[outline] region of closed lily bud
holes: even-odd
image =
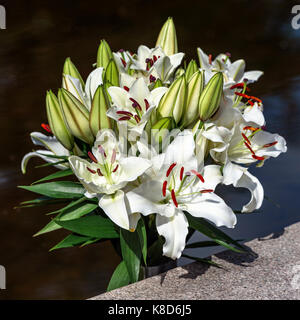
[[[199,104],[199,114],[200,120],[205,121],[212,117],[218,109],[220,104],[221,98],[223,91],[223,74],[222,72],[218,72],[210,79],[203,91],[200,97]]]
[[[165,53],[165,54],[169,56],[177,53],[178,51],[177,39],[175,26],[172,18],[170,17],[169,17],[163,26],[160,32],[157,40],[156,45],[161,47]]]
[[[161,100],[158,107],[157,112],[159,118],[169,117],[173,117],[177,124],[180,120],[182,115],[185,108],[187,88],[185,75],[182,75],[173,82],[166,93]]]
[[[168,134],[169,132],[170,131],[176,127],[176,123],[175,123],[173,118],[171,117],[165,117],[167,118],[162,118],[155,123],[152,127],[151,133],[154,138],[156,142],[161,143]]]
[[[68,91],[74,96],[82,103],[84,103],[84,95],[83,97],[84,92],[82,89],[82,87],[79,79],[73,77],[67,74],[63,74],[62,87]]]
[[[58,91],[58,97],[60,106],[63,113],[64,119],[67,124],[69,129],[74,136],[89,144],[93,144],[94,138],[89,125],[89,112],[85,106],[69,92],[63,88]]]
[[[81,84],[83,89],[85,88],[85,84],[78,70],[69,57],[65,60],[65,61],[63,69],[63,74],[72,76],[73,77],[79,79],[79,80]]]
[[[71,151],[73,149],[74,145],[74,138],[69,131],[64,121],[63,115],[57,98],[51,90],[47,92],[46,97],[46,108],[48,120],[51,130],[59,142],[67,149]]]
[[[186,72],[185,71],[187,81],[189,81],[194,74],[198,69],[198,68],[197,64],[195,60],[191,60],[187,67]]]
[[[106,68],[109,63],[112,58],[113,60],[113,55],[111,50],[107,42],[103,39],[100,43],[97,54],[97,67],[101,67]]]
[[[114,60],[115,59],[111,59],[107,66],[107,67],[104,74],[104,82],[108,82],[113,86],[119,86],[119,74],[117,66]]]
[[[198,119],[198,109],[200,97],[204,87],[204,72],[199,70],[195,72],[188,83],[186,108],[184,114],[182,123],[186,127],[191,124]]]
[[[104,89],[103,85],[100,85],[95,92],[90,113],[89,119],[90,127],[95,137],[100,129],[110,129],[111,127],[111,122],[110,118],[108,118],[106,114],[109,107],[110,107],[110,103],[105,89]]]

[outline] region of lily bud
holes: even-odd
[[[176,123],[175,123],[173,118],[171,117],[165,117],[167,118],[162,118],[155,123],[152,127],[152,129],[151,133],[157,143],[161,143],[168,134],[169,132],[170,131],[176,127]]]
[[[115,59],[111,59],[107,66],[107,67],[105,71],[104,78],[104,82],[108,82],[113,86],[119,86],[119,74],[117,66],[114,60]]]
[[[218,109],[220,104],[221,98],[223,91],[223,74],[222,72],[218,72],[210,79],[203,91],[200,97],[199,104],[199,116],[201,121],[205,121],[212,117]]]
[[[74,136],[89,144],[93,144],[94,138],[89,126],[89,112],[85,106],[69,92],[63,88],[58,91],[58,97],[60,106],[63,113],[64,119],[67,124],[69,129]]]
[[[100,43],[97,54],[97,67],[101,67],[106,68],[109,63],[112,58],[113,60],[113,55],[111,50],[107,42],[103,39]]]
[[[84,99],[82,87],[79,79],[73,77],[67,74],[63,74],[62,87],[68,91],[74,96],[82,103],[84,103]]]
[[[186,72],[185,71],[187,81],[189,81],[194,74],[198,69],[198,68],[197,64],[195,60],[191,60],[187,67]]]
[[[169,56],[177,53],[178,51],[177,39],[175,26],[172,18],[170,17],[169,17],[163,26],[160,32],[157,40],[156,45],[161,47],[165,53],[165,54]]]
[[[182,115],[185,108],[187,88],[185,75],[182,75],[173,82],[166,93],[161,100],[158,107],[157,112],[159,118],[169,117],[173,117],[177,124],[180,120]]]
[[[74,145],[74,138],[69,131],[64,121],[63,115],[60,108],[59,102],[57,98],[51,90],[47,92],[46,97],[46,108],[48,120],[51,130],[59,142],[67,149],[71,151],[73,149]]]
[[[198,112],[199,100],[204,87],[204,72],[199,70],[195,72],[188,83],[186,108],[184,114],[183,122],[182,122],[185,127],[191,124],[196,120],[198,119]]]
[[[72,76],[71,77],[79,79],[80,82],[83,89],[85,88],[85,84],[78,70],[69,57],[65,60],[65,61],[63,69],[63,74],[68,75]]]
[[[90,127],[94,135],[95,137],[100,129],[110,129],[111,125],[110,118],[108,118],[106,114],[108,109],[110,106],[106,91],[103,86],[104,85],[100,85],[97,89],[94,96],[92,103],[92,105],[89,118]]]

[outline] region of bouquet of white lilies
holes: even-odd
[[[245,60],[231,62],[229,53],[217,55],[215,59],[198,48],[199,65],[195,60],[183,63],[184,53],[178,52],[176,33],[173,21],[170,17],[159,33],[155,49],[140,45],[136,53],[124,50],[112,52],[107,42],[102,40],[98,50],[95,68],[84,82],[75,65],[67,58],[64,65],[62,87],[56,96],[51,90],[46,94],[46,105],[48,124],[41,124],[46,133],[31,132],[32,143],[45,148],[26,154],[22,161],[22,170],[25,174],[28,159],[35,156],[42,158],[47,163],[41,166],[54,166],[58,171],[28,186],[20,186],[41,196],[36,199],[24,202],[20,206],[47,205],[61,203],[63,208],[50,212],[52,219],[37,235],[63,228],[72,232],[51,250],[106,241],[111,241],[122,259],[115,271],[108,286],[109,290],[137,281],[142,278],[143,267],[156,265],[185,256],[195,260],[208,260],[187,256],[182,253],[185,247],[202,247],[213,243],[240,252],[245,248],[216,227],[225,226],[232,229],[237,223],[236,213],[249,213],[261,207],[265,192],[258,179],[249,172],[249,165],[255,162],[260,168],[269,157],[276,157],[287,150],[284,138],[266,131],[262,100],[250,94],[249,85],[260,78],[262,71],[245,71]],[[246,188],[251,192],[251,200],[238,210],[233,211],[214,190],[220,184]],[[212,239],[208,241],[185,245],[195,230]]]

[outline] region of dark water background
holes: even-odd
[[[282,134],[288,142],[288,152],[277,159],[268,160],[263,168],[251,170],[264,184],[266,194],[278,204],[281,208],[266,200],[259,214],[239,216],[236,229],[229,233],[236,238],[249,239],[280,231],[286,226],[300,220],[300,174],[300,30],[293,30],[291,26],[293,1],[255,1],[251,0],[233,1],[150,1],[48,1],[20,1],[10,0],[1,2],[7,9],[7,30],[0,30],[0,140],[1,146],[0,169],[0,264],[5,266],[7,271],[7,290],[0,291],[0,299],[85,299],[104,291],[112,273],[119,260],[109,243],[51,252],[47,251],[67,234],[63,231],[58,231],[36,238],[31,237],[49,221],[44,208],[12,209],[15,205],[32,197],[30,193],[17,189],[16,185],[28,184],[51,172],[51,169],[33,169],[35,165],[42,163],[38,160],[32,160],[24,177],[20,172],[20,163],[22,156],[33,148],[29,136],[31,131],[40,131],[40,123],[46,122],[45,101],[45,90],[58,88],[61,83],[61,75],[64,59],[70,55],[84,77],[88,75],[95,60],[99,39],[106,38],[115,52],[120,48],[135,50],[139,44],[154,46],[158,32],[168,16],[173,16],[176,24],[179,47],[189,58],[196,57],[196,47],[201,46],[207,53],[231,52],[233,60],[244,58],[247,63],[247,70],[258,69],[265,72],[259,83],[252,86],[252,92],[263,99],[268,130]],[[229,203],[236,207],[249,199],[249,194],[244,191],[225,194]],[[198,256],[208,254],[203,251],[197,251]]]

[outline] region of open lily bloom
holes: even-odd
[[[86,190],[85,196],[89,198],[99,197],[99,205],[109,217],[113,221],[122,228],[129,229],[130,225],[124,198],[124,193],[121,189],[127,185],[127,183],[135,180],[151,166],[151,161],[134,157],[127,157],[121,153],[121,149],[115,136],[111,130],[101,130],[97,136],[92,152],[88,152],[91,162],[76,156],[69,157],[70,166],[75,174]]]
[[[245,72],[245,61],[241,59],[236,61],[232,63],[230,59],[230,53],[224,54],[219,54],[213,61],[212,54],[208,55],[200,48],[197,49],[200,63],[200,68],[205,70],[205,78],[206,84],[208,81],[215,72],[223,72],[224,78],[224,88],[231,86],[232,84],[241,82],[246,79],[250,82],[254,82],[258,80],[263,73],[262,71],[249,71]]]
[[[45,161],[49,163],[55,163],[59,162],[59,159],[50,156],[69,156],[70,152],[53,136],[48,136],[43,134],[39,132],[32,132],[30,135],[32,141],[34,145],[46,147],[47,151],[43,149],[28,153],[23,157],[21,164],[21,169],[23,173],[26,173],[26,169],[28,161],[33,157],[40,157]],[[55,165],[56,168],[63,170],[69,168],[69,163],[59,164]]]
[[[132,63],[130,67],[132,69],[142,73],[144,76],[147,84],[154,82],[159,78],[163,83],[168,83],[171,78],[174,74],[177,68],[180,65],[184,55],[183,53],[177,53],[173,55],[168,56],[160,47],[153,48],[151,49],[143,45],[138,48],[137,54],[130,57]]]
[[[184,212],[185,211],[196,217],[200,217],[208,219],[218,226],[225,226],[232,228],[236,223],[236,218],[231,208],[227,206],[223,200],[214,193],[215,186],[222,181],[222,177],[219,166],[215,165],[207,166],[201,172],[198,172],[197,160],[194,153],[195,145],[192,132],[186,130],[177,136],[167,149],[164,155],[164,160],[160,172],[155,176],[150,176],[149,180],[144,182],[138,187],[127,193],[128,205],[132,213],[138,212],[144,215],[156,213],[156,224],[158,233],[164,237],[166,241],[163,247],[163,254],[173,259],[179,258],[185,246],[185,242],[188,231],[188,222]]]
[[[143,78],[136,79],[130,88],[111,87],[107,89],[111,97],[114,105],[108,110],[107,115],[117,121],[118,125],[127,124],[129,131],[133,131],[134,137],[140,136],[153,110],[158,104],[162,96],[168,89],[164,87],[157,88],[151,91],[150,92]]]
[[[104,68],[100,67],[94,70],[90,73],[88,77],[85,85],[85,89],[83,89],[79,79],[73,77],[69,75],[63,75],[63,88],[67,90],[71,93],[89,110],[91,109],[91,103],[98,86],[103,84],[102,77],[103,69]]]

